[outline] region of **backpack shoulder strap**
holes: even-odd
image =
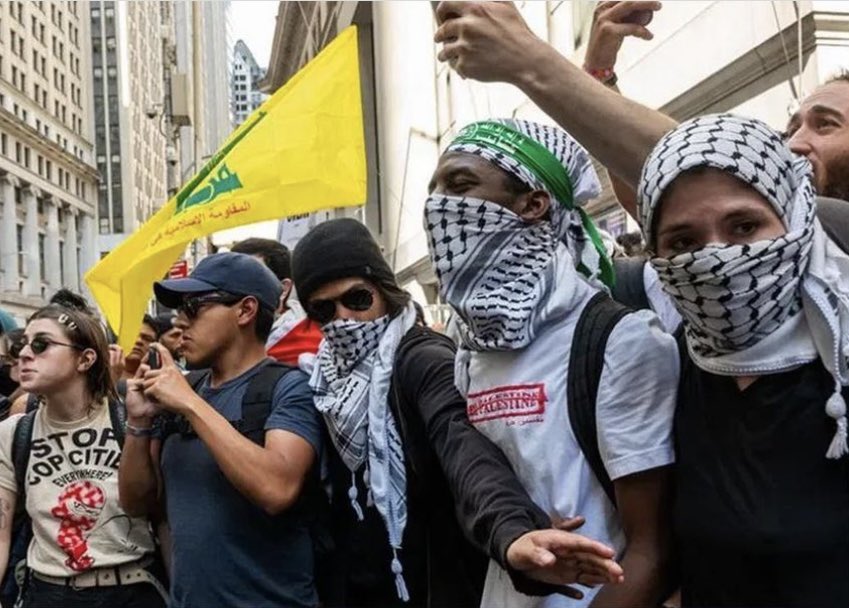
[[[24,415],[18,420],[12,442],[12,459],[17,488],[16,512],[25,512],[26,494],[26,477],[34,428],[35,418],[38,410],[34,410]]]
[[[613,260],[615,275],[615,283],[611,295],[614,300],[634,310],[651,310],[644,282],[644,268],[647,261],[643,258],[616,258]]]
[[[125,404],[121,400],[115,399],[109,399],[108,405],[109,409],[110,422],[120,448],[123,448],[125,436],[127,416]]]
[[[272,361],[263,366],[259,372],[252,378],[245,391],[242,401],[241,420],[233,422],[233,426],[241,433],[259,445],[264,445],[265,424],[271,412],[274,390],[280,379],[289,372],[298,368],[276,361]]]
[[[596,402],[604,361],[605,351],[609,336],[615,325],[632,310],[614,301],[604,293],[599,293],[591,299],[582,312],[573,335],[567,381],[567,397],[570,422],[577,441],[590,466],[612,503],[616,505],[614,489],[600,454],[597,437]]]
[[[38,409],[40,403],[40,399],[37,394],[30,393],[27,395],[26,408],[26,413],[29,413]]]

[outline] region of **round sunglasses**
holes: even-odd
[[[374,294],[371,290],[364,287],[355,287],[348,290],[336,298],[328,299],[319,299],[311,300],[307,303],[306,310],[309,316],[320,324],[323,325],[332,321],[336,315],[337,303],[342,305],[346,309],[357,312],[363,312],[369,310],[372,306],[374,302]]]
[[[24,347],[29,345],[34,355],[41,355],[52,346],[63,346],[82,351],[86,348],[78,344],[59,342],[42,336],[38,336],[30,340],[23,338],[13,343],[9,349],[9,354],[13,359],[18,359]]]

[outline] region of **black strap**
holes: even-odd
[[[265,425],[270,414],[276,385],[285,374],[297,368],[275,361],[268,361],[251,380],[246,388],[241,407],[241,418],[229,422],[239,432],[259,445],[264,445]],[[162,431],[160,436],[163,442],[172,434],[177,433],[185,437],[195,436],[194,432],[187,420],[183,416],[165,415],[161,425]],[[209,376],[208,370],[191,371],[185,378],[196,393]]]
[[[122,449],[124,444],[127,417],[125,405],[122,401],[114,399],[110,399],[108,403],[110,419],[110,423],[120,448]]]
[[[40,398],[37,394],[29,393],[27,396],[26,409],[26,413],[29,413],[33,411],[37,410],[40,404]]]
[[[12,449],[12,459],[17,488],[16,511],[15,517],[25,513],[26,476],[30,455],[30,449],[34,428],[35,418],[38,410],[32,410],[18,420],[13,438]]]
[[[233,426],[243,435],[260,445],[264,445],[265,425],[271,411],[274,391],[278,381],[294,367],[274,361],[265,365],[249,383],[242,400],[241,420],[232,422]]]
[[[644,267],[647,261],[641,257],[633,257],[631,258],[614,258],[615,283],[612,289],[611,295],[614,300],[634,310],[652,310],[645,290],[644,277]]]
[[[568,373],[567,396],[570,423],[577,442],[590,466],[612,503],[616,504],[614,489],[600,454],[597,437],[596,403],[606,348],[609,336],[615,325],[632,310],[614,301],[604,293],[599,293],[591,299],[580,316],[573,336]]]

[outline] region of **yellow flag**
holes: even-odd
[[[212,159],[156,214],[87,273],[84,279],[125,351],[131,348],[139,332],[154,281],[161,280],[191,240],[228,228],[331,208],[360,205],[366,201],[366,168],[356,29],[353,25],[347,29],[255,111],[228,139]]]

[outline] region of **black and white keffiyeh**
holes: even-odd
[[[723,170],[752,187],[768,201],[787,229],[785,236],[741,245],[709,245],[696,251],[651,260],[667,293],[673,298],[684,319],[688,349],[695,363],[708,372],[725,375],[756,375],[784,371],[819,357],[835,379],[836,389],[826,406],[827,413],[837,421],[838,430],[826,456],[837,459],[848,452],[846,407],[840,391],[849,383],[849,273],[849,257],[827,238],[816,217],[815,198],[810,163],[789,151],[779,133],[759,121],[725,114],[700,117],[684,123],[661,139],[645,163],[638,194],[641,223],[649,246],[653,247],[656,213],[664,192],[681,173],[703,166]]]
[[[476,351],[521,349],[531,343],[535,337],[542,308],[539,304],[550,292],[555,280],[553,260],[559,241],[550,222],[527,223],[510,210],[498,204],[479,199],[434,195],[425,204],[425,228],[428,233],[432,265],[437,276],[442,298],[452,306],[462,320],[459,328],[463,347]]]
[[[361,521],[363,516],[356,489],[355,474],[363,465],[367,466],[365,479],[372,499],[386,526],[394,557],[391,565],[399,597],[405,602],[409,598],[397,553],[401,546],[407,518],[406,491],[406,473],[402,441],[389,406],[389,392],[397,349],[403,337],[415,323],[415,310],[411,302],[401,313],[393,318],[387,316],[368,322],[345,320],[333,321],[322,328],[324,335],[310,381],[316,406],[323,416],[336,449],[352,474],[352,485],[349,492],[352,507]]]
[[[554,231],[567,247],[576,265],[586,269],[592,282],[604,289],[599,277],[601,270],[601,259],[584,228],[578,208],[601,193],[601,186],[589,155],[581,145],[560,128],[520,119],[493,119],[487,122],[499,123],[524,135],[544,146],[566,169],[572,185],[574,208],[570,209],[552,193],[534,172],[510,155],[481,143],[451,143],[445,152],[461,152],[477,155],[491,162],[501,169],[514,176],[532,189],[548,191],[552,198],[551,221]]]
[[[503,124],[545,146],[565,168],[572,188],[573,208],[567,208],[534,173],[515,158],[483,143],[452,143],[445,152],[460,152],[478,155],[519,179],[531,188],[548,191],[552,197],[550,220],[531,224],[503,206],[489,200],[433,194],[425,204],[425,224],[432,264],[439,281],[441,297],[457,312],[456,327],[460,341],[455,363],[455,380],[458,390],[465,395],[469,384],[468,369],[471,351],[518,350],[530,344],[543,324],[552,318],[568,314],[578,281],[583,280],[576,270],[579,266],[588,271],[588,281],[601,288],[599,255],[586,232],[577,208],[601,191],[598,179],[587,152],[562,130],[523,120],[498,120]]]

